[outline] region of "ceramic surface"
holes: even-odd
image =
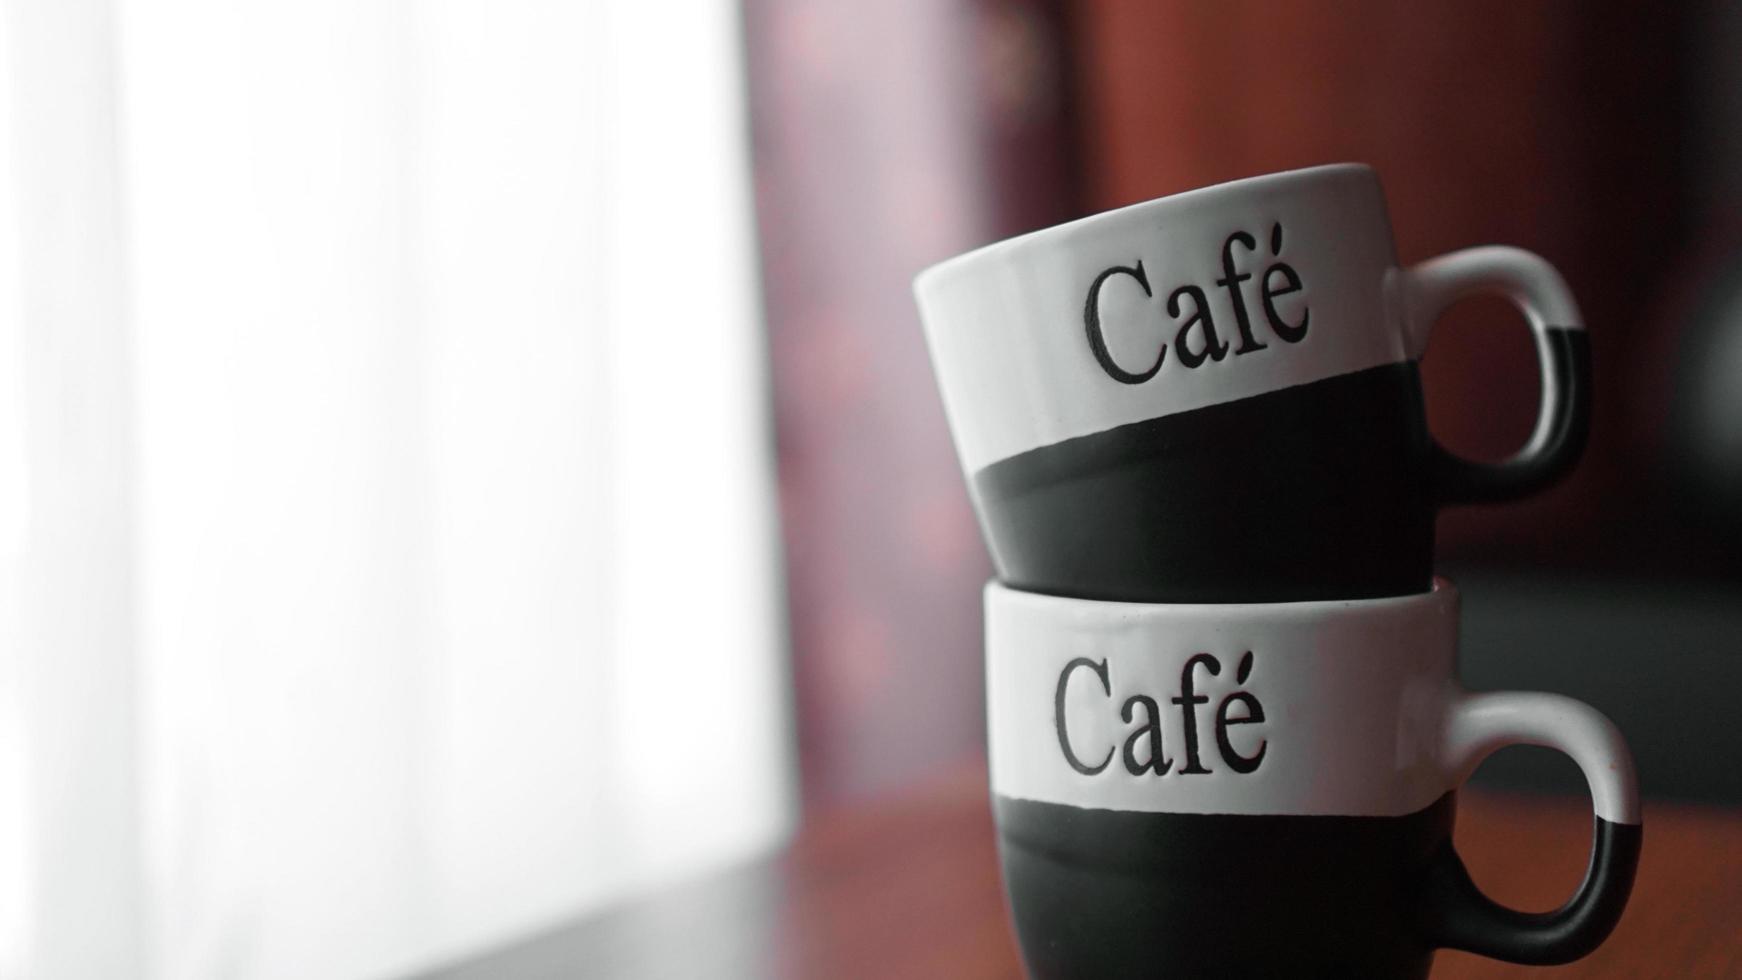
[[[1444,502],[1510,499],[1539,489],[1563,475],[1582,450],[1588,417],[1586,344],[1577,307],[1554,268],[1530,253],[1503,247],[1472,248],[1406,269],[1398,267],[1382,191],[1371,169],[1347,163],[1255,178],[1155,200],[1002,242],[937,265],[917,277],[915,291],[952,432],[999,576],[1024,589],[1076,596],[1152,601],[1268,601],[1405,594],[1426,590],[1431,574],[1433,511]],[[1543,370],[1543,397],[1534,436],[1515,458],[1496,465],[1471,464],[1439,449],[1427,432],[1417,367],[1436,316],[1456,299],[1475,292],[1498,292],[1517,303],[1533,330]]]
[[[1036,976],[1130,975],[1145,963],[1173,963],[1176,975],[1269,975],[1289,963],[1292,975],[1424,975],[1434,948],[1450,946],[1523,962],[1562,962],[1582,955],[1606,937],[1625,903],[1639,851],[1639,808],[1630,755],[1617,730],[1594,709],[1554,693],[1466,693],[1454,678],[1458,610],[1456,589],[1441,579],[1428,594],[1375,600],[1263,604],[1132,604],[1035,595],[992,584],[986,589],[988,717],[992,789],[1006,879],[1026,959]],[[1577,896],[1555,914],[1531,917],[1495,906],[1474,889],[1450,844],[1456,790],[1486,755],[1509,743],[1548,746],[1572,756],[1590,782],[1596,830],[1592,866]],[[1252,936],[1235,943],[1231,922]]]

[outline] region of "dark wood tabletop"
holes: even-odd
[[[431,980],[521,980],[576,977],[1018,978],[1022,973],[1001,895],[983,763],[971,763],[907,793],[814,817],[782,854],[715,874],[430,975]],[[1502,964],[1457,952],[1439,953],[1434,978],[1742,978],[1742,809],[1646,801],[1644,851],[1632,900],[1616,932],[1597,952],[1576,964],[1546,970]],[[1585,869],[1591,825],[1589,802],[1583,798],[1509,795],[1469,788],[1461,795],[1455,841],[1474,878],[1493,898],[1520,908],[1549,909],[1571,893]]]

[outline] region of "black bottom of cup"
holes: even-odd
[[[1018,589],[1083,598],[1153,602],[1263,602],[1374,598],[1423,592],[1431,588],[1435,511],[1430,489],[1432,450],[1416,362],[1402,361],[1227,403],[1131,424],[1024,452],[981,469],[971,479],[975,502],[1000,580]]]
[[[993,796],[1005,883],[1026,967],[1035,978],[1404,978],[1426,977],[1434,951],[1415,923],[1428,866],[1452,830],[1456,797],[1450,792],[1422,811],[1399,817],[1285,816],[1162,814],[1097,810]]]

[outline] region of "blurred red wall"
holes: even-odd
[[[1670,338],[1657,308],[1687,247],[1679,178],[1682,28],[1677,5],[1611,2],[1520,3],[1507,0],[1407,3],[1347,0],[1332,4],[1235,2],[1208,4],[1105,0],[1076,8],[1087,200],[1093,211],[1250,175],[1346,159],[1374,165],[1385,183],[1401,258],[1406,264],[1469,245],[1505,242],[1537,251],[1565,273],[1591,329],[1596,394],[1592,439],[1585,460],[1564,486],[1519,504],[1446,511],[1439,522],[1442,558],[1591,564],[1635,554],[1651,532],[1628,527],[1644,493],[1638,465],[1657,456],[1656,418]],[[1531,430],[1539,391],[1534,355],[1520,316],[1501,300],[1462,303],[1438,324],[1424,367],[1430,422],[1440,441],[1467,455],[1498,459],[1522,444]]]
[[[1479,243],[1510,243],[1540,252],[1567,275],[1591,328],[1596,376],[1594,436],[1586,460],[1566,485],[1519,505],[1450,511],[1440,519],[1442,558],[1629,568],[1680,562],[1697,544],[1653,524],[1650,483],[1673,336],[1658,310],[1689,250],[1680,187],[1683,26],[1673,5],[1445,0],[1403,4],[1363,0],[1332,3],[973,0],[894,0],[873,4],[751,0],[745,7],[753,123],[805,799],[812,808],[893,789],[982,748],[979,587],[989,570],[959,475],[910,295],[909,278],[926,264],[997,238],[1111,207],[1238,177],[1344,159],[1372,163],[1384,178],[1404,262]],[[1425,365],[1430,420],[1443,443],[1473,456],[1500,457],[1524,441],[1533,420],[1538,385],[1528,334],[1507,304],[1479,299],[1457,307],[1439,326]]]
[[[763,251],[803,790],[810,808],[874,794],[981,751],[984,734],[979,589],[990,573],[953,451],[910,291],[911,277],[923,266],[1000,237],[1064,220],[1075,212],[1072,142],[1061,127],[1071,103],[1057,3],[936,0],[836,3],[817,0],[751,0],[746,7],[758,218]]]

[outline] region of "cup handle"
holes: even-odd
[[[1570,756],[1583,772],[1591,793],[1595,815],[1592,855],[1583,881],[1572,898],[1554,912],[1522,913],[1494,903],[1477,889],[1448,838],[1431,860],[1425,878],[1422,926],[1433,946],[1459,949],[1515,963],[1545,965],[1566,963],[1586,955],[1606,939],[1618,921],[1631,891],[1642,842],[1637,787],[1630,752],[1615,726],[1598,711],[1578,701],[1556,694],[1503,692],[1459,696],[1449,707],[1442,758],[1459,786],[1488,754],[1505,745],[1524,744],[1553,748]]]
[[[1590,423],[1590,373],[1588,340],[1575,301],[1558,272],[1544,259],[1523,249],[1501,246],[1484,246],[1450,253],[1413,266],[1402,274],[1405,329],[1412,357],[1421,358],[1434,322],[1452,303],[1471,294],[1490,293],[1505,296],[1522,311],[1533,333],[1542,379],[1542,395],[1535,428],[1527,443],[1510,458],[1493,464],[1467,461],[1434,442],[1431,466],[1436,499],[1442,503],[1498,502],[1520,498],[1552,485],[1571,470],[1584,450]]]

